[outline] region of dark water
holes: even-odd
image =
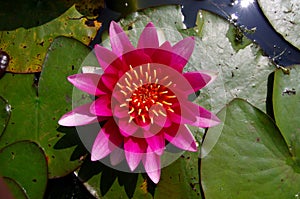
[[[107,0],[109,8],[106,8],[102,13],[100,20],[104,22],[103,27],[101,31],[107,29],[110,20],[116,20],[123,15],[135,10],[162,5],[171,4],[182,5],[182,11],[185,16],[185,23],[188,28],[194,27],[197,14],[200,9],[212,12],[230,21],[242,29],[247,37],[258,44],[263,50],[266,55],[275,63],[281,66],[287,66],[295,64],[300,64],[300,51],[289,43],[279,34],[275,31],[266,18],[255,0],[246,7],[241,7],[241,0],[163,0],[165,1],[155,0],[148,1],[140,0]],[[255,31],[248,31],[252,29],[255,28]]]
[[[258,1],[254,1],[246,7],[241,7],[240,0],[236,1],[228,0],[215,0],[213,1],[209,0],[199,1],[185,0],[183,12],[187,17],[186,22],[185,20],[186,25],[190,27],[194,25],[194,16],[190,17],[191,12],[196,12],[198,8],[210,11],[217,14],[222,17],[229,20],[233,23],[240,27],[248,29],[244,33],[248,38],[257,43],[258,43],[265,53],[267,55],[277,64],[283,66],[287,66],[300,63],[300,51],[289,43],[279,34],[275,31],[267,19],[263,14],[257,2]],[[247,31],[253,28],[255,28],[255,32]],[[235,21],[231,16],[236,17]]]

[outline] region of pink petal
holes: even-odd
[[[124,138],[124,144],[125,156],[131,171],[135,170],[136,168],[139,164],[145,152],[146,152],[147,144],[144,139],[140,138],[132,137],[127,137],[129,138]]]
[[[159,48],[163,50],[168,52],[172,52],[172,47],[169,41],[165,41]]]
[[[117,148],[111,152],[110,157],[110,161],[112,166],[114,166],[118,165],[121,161],[125,159],[124,150],[120,148]]]
[[[156,134],[151,136],[151,137],[146,138],[146,140],[149,146],[152,151],[153,152],[154,152],[158,155],[162,155],[165,147],[165,141],[164,134],[159,132],[160,133],[156,133]]]
[[[200,127],[205,128],[211,127],[219,124],[220,122],[219,118],[215,115],[209,111],[204,108],[193,103],[188,101],[182,101],[180,105],[181,115],[176,114],[179,112],[172,113],[169,115],[171,115],[170,119],[174,122],[183,124],[187,124]]]
[[[126,107],[120,107],[119,104],[114,104],[113,102],[113,105],[111,105],[115,107],[112,107],[113,111],[113,116],[119,118],[125,118],[125,116],[127,121],[129,116],[128,112],[128,108]]]
[[[105,71],[107,67],[111,64],[117,59],[118,59],[118,56],[111,51],[106,48],[101,46],[97,44],[94,48],[95,50],[95,54],[99,63],[103,70],[104,71]]]
[[[126,69],[129,70],[129,68],[128,66],[132,66],[133,68],[137,66],[139,66],[145,64],[152,63],[152,61],[151,59],[147,52],[150,51],[152,52],[150,54],[152,54],[153,50],[151,49],[139,49],[131,51],[130,52],[123,55],[122,57],[122,61],[126,64],[128,68]]]
[[[104,86],[108,89],[108,93],[109,92],[113,91],[114,87],[118,80],[118,76],[111,74],[105,72],[101,77],[100,82],[102,83],[100,84]],[[101,89],[105,91],[106,91],[107,94],[107,90],[106,89]]]
[[[190,84],[190,86],[194,89],[192,90],[186,91],[187,94],[190,94],[195,92],[199,90],[207,85],[215,79],[217,75],[216,73],[214,74],[211,72],[202,71],[198,71],[196,72],[188,72],[183,74],[183,76],[187,79]]]
[[[94,142],[91,153],[91,160],[94,161],[99,160],[105,157],[114,150],[121,145],[122,141],[122,138],[119,133],[117,125],[115,124],[113,119],[110,119],[105,123],[103,127],[99,132]]]
[[[190,105],[187,100],[181,100],[180,103],[177,103],[173,104],[172,109],[175,111],[173,112],[168,112],[168,116],[172,122],[179,124],[189,124],[193,123],[197,121],[196,115],[199,114],[189,109],[191,108],[187,107]]]
[[[156,50],[156,51],[151,54],[151,58],[153,63],[157,63],[169,66],[171,62],[172,58],[173,55],[172,50],[171,44],[167,41],[166,41],[157,49]]]
[[[152,22],[151,22],[147,24],[147,25],[144,29],[140,36],[138,43],[137,48],[158,48],[159,46],[159,42],[157,33],[156,29],[153,24]]]
[[[172,50],[173,52],[176,56],[173,56],[172,63],[175,63],[176,65],[176,69],[180,72],[182,72],[183,67],[184,67],[190,58],[194,49],[195,42],[193,37],[188,37],[184,39],[183,39],[173,46]]]
[[[165,129],[165,138],[175,146],[181,149],[191,151],[197,151],[197,148],[196,141],[193,135],[188,128],[184,125],[174,125],[169,128]]]
[[[158,183],[160,179],[161,167],[160,156],[155,153],[151,152],[151,148],[150,150],[148,146],[147,153],[144,155],[143,160],[144,167],[149,177],[153,182],[157,184]]]
[[[77,107],[71,111],[62,116],[59,121],[58,120],[59,125],[66,126],[79,126],[97,122],[98,120],[96,116],[90,113],[89,108],[91,104],[89,103],[78,107]]]
[[[101,95],[91,104],[90,108],[90,112],[95,115],[100,116],[112,116],[111,105],[111,96],[107,95]]]
[[[68,77],[68,81],[72,83],[74,86],[83,91],[96,96],[99,95],[106,93],[104,92],[98,88],[98,84],[101,76],[97,74],[91,73],[84,73],[82,74],[78,74],[72,75]]]
[[[136,133],[136,132],[139,128],[139,126],[134,123],[136,122],[131,121],[130,123],[128,118],[123,118],[125,119],[120,119],[118,122],[118,124],[121,134],[125,137],[131,136],[132,135]]]
[[[193,124],[190,125],[201,127],[204,128],[207,128],[218,125],[221,122],[219,118],[215,115],[209,111],[204,108],[200,106],[198,106],[199,116],[197,116],[197,121]]]
[[[160,115],[156,116],[156,114],[154,117],[154,113],[150,116],[154,118],[153,119],[154,123],[161,127],[168,127],[172,124],[171,120],[167,117]]]
[[[112,21],[110,25],[109,31],[111,47],[112,47],[112,51],[118,55],[116,56],[121,56],[121,55],[126,53],[135,49],[131,43],[125,32],[123,30],[116,22]]]

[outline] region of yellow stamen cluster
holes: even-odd
[[[151,68],[150,64],[148,64],[143,66],[143,65],[132,68],[130,65],[130,70],[125,73],[124,80],[123,82],[115,84],[120,88],[120,92],[123,94],[126,99],[124,103],[119,106],[122,107],[127,107],[129,116],[129,122],[134,121],[139,124],[146,124],[153,123],[153,117],[160,115],[166,117],[168,113],[165,111],[174,112],[171,105],[173,105],[172,100],[176,97],[172,91],[168,87],[172,85],[172,81],[169,80],[169,76],[164,76],[160,80],[156,69]]]

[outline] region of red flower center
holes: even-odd
[[[172,91],[168,87],[173,84],[168,75],[163,77],[157,74],[157,69],[152,69],[149,63],[146,65],[138,66],[134,68],[130,67],[130,70],[126,72],[123,79],[116,84],[120,89],[120,91],[125,98],[125,102],[119,106],[122,107],[128,107],[129,121],[130,122],[134,121],[137,124],[141,126],[147,125],[153,122],[153,118],[156,116],[167,116],[166,111],[174,112],[172,106],[176,97]]]

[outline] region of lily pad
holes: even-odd
[[[291,150],[292,154],[298,158],[300,158],[300,123],[299,125],[300,117],[300,109],[299,111],[300,103],[300,78],[299,71],[300,73],[299,65],[297,65],[289,68],[289,75],[280,70],[276,70],[274,78],[273,101],[273,106],[276,123],[281,131],[287,143]]]
[[[9,120],[11,111],[11,107],[7,102],[5,99],[0,96],[0,138],[5,129]]]
[[[90,51],[86,46],[77,40],[64,37],[59,37],[53,41],[50,47],[44,64],[39,83],[38,88],[33,85],[33,80],[34,76],[30,74],[23,74],[19,75],[7,74],[0,80],[0,92],[11,105],[12,110],[10,120],[5,131],[0,140],[0,148],[19,140],[32,140],[39,144],[45,152],[48,162],[50,178],[66,175],[76,169],[82,163],[78,160],[74,161],[70,161],[71,154],[73,153],[74,147],[70,148],[66,143],[65,149],[57,149],[53,146],[60,140],[64,134],[56,129],[59,127],[57,121],[67,111],[72,109],[72,86],[67,80],[67,76],[77,73],[80,65]],[[73,140],[69,140],[71,143]]]
[[[201,182],[205,197],[206,199],[215,198],[239,198],[243,199],[248,198],[297,198],[299,194],[300,172],[300,167],[296,165],[290,154],[287,146],[279,130],[270,118],[264,113],[245,101],[240,99],[235,99],[217,115],[221,118],[225,118],[224,122],[224,126],[218,141],[210,153],[207,154],[201,161]],[[213,135],[218,134],[219,128],[210,128],[204,141],[203,146],[208,142],[216,138]]]
[[[229,102],[235,98],[241,98],[245,99],[264,111],[266,110],[267,83],[269,75],[275,70],[275,66],[271,64],[268,58],[264,56],[262,51],[256,44],[247,42],[246,48],[239,47],[237,51],[233,48],[229,38],[227,38],[227,33],[231,31],[230,29],[231,25],[225,20],[211,13],[205,11],[201,11],[202,20],[201,24],[203,28],[198,33],[201,37],[195,37],[197,43],[188,70],[204,70],[217,71],[218,75],[215,81],[202,90],[196,102],[214,111],[212,112],[217,112]]]
[[[11,59],[8,67],[6,70],[10,72],[19,73],[26,73],[39,72],[41,71],[44,58],[51,43],[57,36],[68,36],[77,39],[85,44],[89,44],[95,36],[97,31],[100,27],[100,24],[95,21],[90,21],[77,11],[75,5],[71,7],[61,15],[53,20],[38,26],[27,28],[21,27],[15,30],[5,31],[0,31],[0,49],[8,53]]]
[[[300,5],[298,0],[288,0],[290,1],[282,0],[271,0],[273,1],[258,0],[258,2],[264,14],[268,19],[276,31],[280,33],[284,38],[292,44],[299,49],[300,49],[300,40],[299,36],[300,28]]]
[[[28,197],[33,199],[42,197],[45,191],[47,182],[47,164],[46,159],[42,150],[38,145],[32,142],[28,141],[22,141],[11,144],[5,147],[0,150],[0,172],[2,176],[7,177],[12,179],[19,185],[23,188],[25,192]]]

